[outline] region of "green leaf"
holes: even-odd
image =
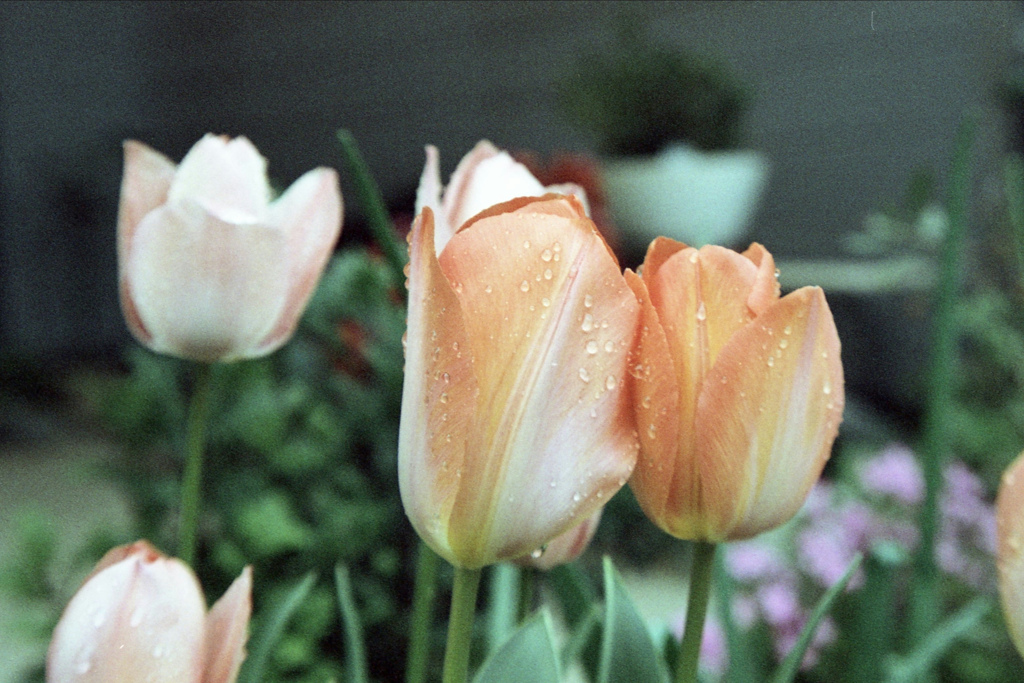
[[[802,631],[796,643],[778,669],[772,683],[792,683],[798,671],[816,629],[835,601],[845,588],[856,570],[860,566],[863,556],[858,553],[849,564],[843,575],[825,594],[816,605]]]
[[[335,579],[337,591],[338,603],[343,623],[347,670],[349,683],[368,683],[368,678],[365,645],[359,615],[355,603],[349,578],[348,567],[339,563],[335,568]]]
[[[553,639],[551,620],[547,611],[542,609],[527,621],[486,661],[473,679],[474,683],[518,683],[524,680],[524,676],[533,683],[558,683],[560,679],[560,668]]]
[[[892,656],[887,663],[888,675],[885,683],[912,683],[928,672],[932,670],[949,648],[959,639],[975,628],[992,607],[988,598],[976,598],[936,627],[914,650],[903,656]]]
[[[505,642],[511,633],[515,630],[518,616],[520,571],[519,567],[505,562],[492,566],[489,573],[489,585],[487,625],[488,652],[494,652]]]
[[[605,616],[597,683],[668,683],[667,670],[658,650],[655,646],[645,623],[637,611],[624,588],[610,558],[604,557]]]
[[[260,683],[264,678],[270,656],[280,641],[289,620],[309,593],[316,580],[315,573],[310,572],[290,589],[279,602],[269,608],[258,629],[250,640],[249,655],[243,665],[238,678],[238,683]]]

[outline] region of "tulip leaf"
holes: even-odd
[[[340,129],[336,134],[347,166],[356,188],[356,192],[373,236],[390,266],[397,282],[401,283],[404,278],[403,269],[407,260],[406,248],[398,237],[394,229],[382,195],[360,151],[352,133],[346,129]]]
[[[776,672],[773,683],[790,683],[794,680],[818,625],[831,608],[832,605],[846,587],[861,563],[863,557],[859,552],[848,565],[843,575],[834,585],[829,588],[816,605],[801,632],[796,643],[790,651]]]
[[[986,598],[976,598],[936,627],[915,649],[905,655],[891,657],[887,663],[888,674],[884,681],[888,683],[912,683],[933,669],[941,658],[956,641],[976,627],[980,621],[991,609],[990,601]]]
[[[314,571],[306,575],[264,612],[259,626],[251,638],[248,648],[249,654],[240,671],[237,683],[260,683],[264,678],[270,656],[274,649],[278,644],[290,619],[310,592],[317,580]]]
[[[624,588],[610,558],[604,557],[604,570],[605,617],[597,681],[601,683],[668,683],[668,673],[660,653],[656,647],[645,624]]]
[[[488,658],[473,679],[474,683],[517,683],[527,676],[530,681],[536,683],[558,683],[560,679],[560,668],[553,637],[551,619],[547,609],[543,609],[522,624],[503,645]]]
[[[346,659],[346,665],[349,683],[368,683],[367,663],[365,646],[359,614],[356,607],[347,566],[338,563],[335,568],[335,579],[338,602],[343,624]]]
[[[487,628],[488,652],[494,652],[503,644],[514,630],[518,619],[520,570],[517,566],[506,563],[499,563],[490,568],[489,580]]]

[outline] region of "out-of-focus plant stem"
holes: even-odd
[[[676,683],[697,683],[698,664],[705,620],[708,606],[716,546],[714,543],[694,542],[692,546],[693,554],[686,619],[676,670]]]
[[[429,659],[431,629],[440,559],[427,545],[420,540],[418,552],[413,599],[410,638],[406,670],[406,683],[424,683],[427,679],[427,666]]]
[[[470,652],[477,594],[482,570],[456,567],[449,620],[443,675],[443,683],[465,683],[468,679]]]
[[[187,420],[186,455],[181,491],[181,512],[179,532],[179,548],[178,555],[187,565],[194,566],[196,552],[201,503],[201,488],[206,428],[208,422],[212,367],[204,363],[196,363],[191,400]]]
[[[968,116],[961,125],[956,139],[948,190],[947,209],[949,221],[940,256],[939,277],[932,314],[933,333],[928,374],[922,439],[923,469],[926,489],[919,520],[921,542],[914,563],[914,579],[911,604],[910,643],[912,647],[922,641],[937,623],[941,610],[938,586],[938,571],[935,559],[935,543],[939,522],[939,496],[943,483],[943,470],[949,454],[949,426],[958,333],[954,318],[954,308],[958,292],[966,231],[968,198],[970,190],[970,155],[975,129],[974,117]]]
[[[381,193],[365,161],[351,132],[346,129],[341,129],[336,134],[349,172],[355,185],[359,202],[363,209],[372,235],[392,270],[396,282],[400,287],[404,279],[403,269],[407,261],[407,250],[396,234]]]

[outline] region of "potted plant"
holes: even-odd
[[[742,118],[750,103],[749,92],[722,64],[649,39],[635,22],[626,22],[620,28],[616,48],[585,56],[558,86],[559,103],[565,114],[578,126],[591,132],[604,159],[604,181],[613,216],[624,232],[648,240],[661,233],[694,245],[735,242],[749,221],[765,185],[768,164],[760,153],[740,148]]]

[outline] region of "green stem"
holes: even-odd
[[[366,215],[368,225],[373,237],[393,271],[393,275],[400,287],[405,278],[403,270],[407,261],[407,250],[395,232],[382,195],[365,161],[351,132],[346,129],[341,129],[335,134],[341,146],[345,161],[354,183],[359,201]]]
[[[406,671],[406,683],[425,683],[430,652],[431,630],[440,559],[422,540],[419,545],[413,598],[410,639]]]
[[[676,683],[697,683],[697,678],[700,649],[710,594],[710,590],[716,545],[712,543],[694,542],[687,611],[684,631],[676,671]]]
[[[477,593],[482,571],[478,569],[469,569],[456,567],[451,605],[446,649],[444,661],[443,683],[465,683],[468,679],[469,660]]]
[[[197,536],[201,504],[201,489],[205,436],[208,419],[212,369],[210,365],[198,362],[195,367],[194,382],[187,420],[186,458],[181,491],[181,514],[179,532],[179,558],[190,566],[194,566],[197,544]]]
[[[939,523],[938,499],[943,483],[943,470],[950,446],[948,428],[953,397],[954,370],[956,363],[957,328],[955,318],[955,305],[958,292],[963,249],[966,233],[968,196],[970,191],[970,157],[975,125],[972,117],[967,117],[958,132],[951,169],[947,202],[948,228],[942,248],[939,265],[939,277],[932,317],[933,331],[922,436],[922,466],[925,483],[925,496],[920,513],[921,542],[915,558],[910,623],[911,645],[916,645],[929,633],[940,615],[938,588],[938,571],[935,561],[935,540]]]

